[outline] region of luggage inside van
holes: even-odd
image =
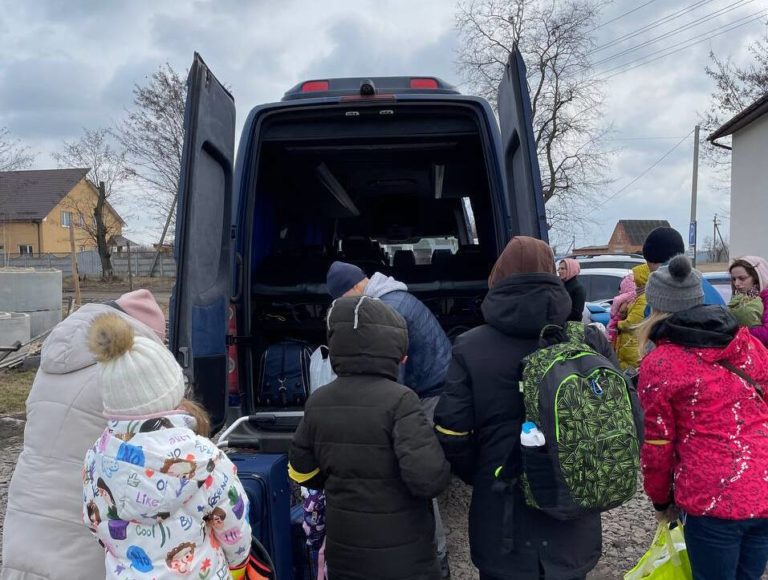
[[[256,401],[259,406],[268,407],[280,406],[285,407],[302,407],[309,395],[310,389],[310,362],[311,352],[306,343],[299,341],[286,340],[268,346],[262,355],[260,361],[260,369],[256,397]]]

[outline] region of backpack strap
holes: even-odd
[[[748,374],[746,372],[727,361],[717,361],[717,364],[723,367],[732,373],[738,376],[755,389],[761,399],[765,399],[764,389],[759,383]]]
[[[569,341],[570,338],[567,331],[567,327],[563,327],[555,324],[551,324],[545,326],[541,331],[539,337],[539,348],[544,348]]]

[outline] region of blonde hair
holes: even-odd
[[[655,310],[653,310],[648,318],[638,325],[637,329],[638,343],[638,350],[641,360],[647,352],[647,348],[651,342],[650,337],[656,327],[664,321],[670,318],[673,314]]]
[[[194,418],[196,422],[195,434],[205,437],[210,437],[210,432],[211,428],[209,415],[203,406],[196,402],[190,399],[184,398],[179,405],[178,409],[185,412]]]

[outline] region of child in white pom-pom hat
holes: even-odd
[[[89,347],[97,358],[108,427],[87,454],[83,474],[83,521],[105,548],[107,578],[125,578],[124,573],[150,574],[155,578],[176,578],[180,575],[204,578],[242,577],[251,546],[251,532],[248,520],[248,501],[232,463],[206,436],[209,429],[207,416],[200,406],[184,398],[185,386],[181,369],[170,352],[159,343],[139,336],[117,315],[105,314],[95,320],[89,334]]]

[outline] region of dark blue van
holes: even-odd
[[[270,344],[291,338],[314,346],[325,343],[325,314],[330,302],[325,286],[326,269],[336,258],[358,264],[371,275],[375,270],[396,276],[432,309],[450,337],[482,323],[480,308],[492,264],[512,235],[522,234],[548,240],[531,120],[531,110],[523,61],[516,52],[511,57],[498,93],[498,123],[492,107],[482,98],[463,95],[439,79],[429,76],[358,79],[312,79],[289,90],[280,102],[256,106],[246,120],[235,157],[235,107],[233,98],[196,54],[189,74],[183,161],[176,228],[177,282],[171,302],[170,345],[217,428],[243,414],[253,418],[229,439],[259,450],[284,452],[302,412],[301,408],[257,408],[255,402],[260,356]]]

